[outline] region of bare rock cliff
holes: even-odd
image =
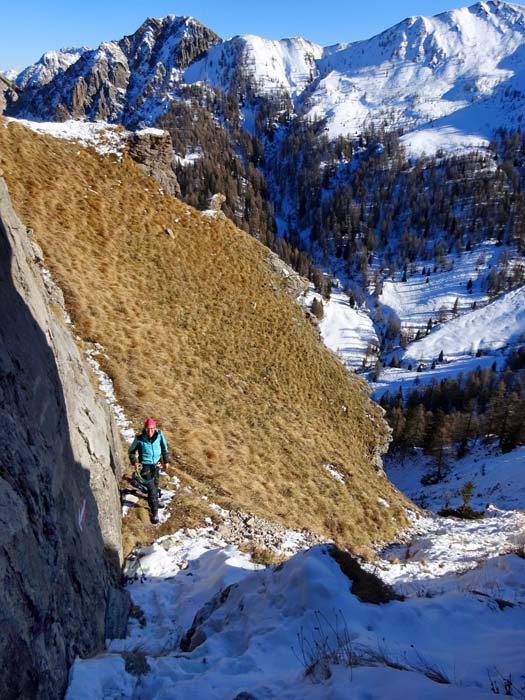
[[[8,103],[14,104],[16,101],[18,96],[14,85],[8,80],[4,76],[0,75],[0,114],[3,114],[7,107]]]
[[[181,192],[175,172],[176,164],[171,136],[168,132],[157,129],[144,129],[132,133],[128,140],[128,151],[131,158],[136,161],[141,171],[157,180],[166,192],[174,196],[180,196]]]
[[[66,688],[69,667],[77,655],[88,655],[103,649],[105,638],[124,633],[129,603],[127,596],[120,588],[121,542],[120,506],[117,481],[122,468],[118,435],[105,404],[92,387],[88,371],[64,319],[56,289],[51,297],[42,275],[42,256],[27,230],[15,216],[4,182],[0,177],[0,425],[0,665],[0,697],[4,700],[19,699],[48,700],[62,698]]]

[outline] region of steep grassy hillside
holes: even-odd
[[[159,191],[159,185],[139,172],[132,160],[104,156],[73,143],[34,134],[15,123],[0,123],[0,165],[19,215],[34,232],[45,253],[46,263],[65,292],[67,305],[82,339],[101,343],[109,357],[104,366],[114,381],[118,398],[138,426],[147,414],[158,418],[172,446],[174,470],[225,507],[237,506],[292,526],[312,528],[349,546],[389,537],[404,523],[401,495],[370,464],[376,444],[384,442],[385,428],[380,409],[369,400],[364,382],[350,375],[320,343],[318,335],[286,292],[267,261],[268,250],[226,220],[211,219]],[[337,481],[322,466],[329,463],[347,476],[345,485]],[[388,500],[390,508],[378,501],[378,496]]]

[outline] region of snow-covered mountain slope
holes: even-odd
[[[304,115],[316,119],[327,119],[328,136],[354,135],[371,123],[389,128],[404,128],[403,143],[409,152],[416,154],[469,149],[487,145],[496,127],[517,128],[521,122],[525,97],[525,11],[523,7],[495,0],[444,13],[434,17],[413,17],[368,40],[324,49],[302,39],[271,41],[252,36],[237,37],[212,48],[201,61],[189,67],[184,76],[187,82],[203,82],[226,91],[237,89],[240,72],[256,94],[268,94],[283,89],[294,98],[296,108]]]
[[[437,511],[445,507],[458,508],[463,500],[459,492],[467,481],[474,483],[474,490],[470,505],[477,510],[484,510],[489,503],[495,503],[500,508],[507,510],[516,509],[525,510],[525,480],[524,476],[525,458],[525,447],[518,447],[509,453],[503,454],[495,447],[476,445],[466,457],[451,459],[443,480],[436,484],[422,486],[421,478],[435,471],[435,460],[418,450],[410,455],[388,457],[385,464],[388,476],[398,488],[408,495],[417,505]]]
[[[364,309],[356,309],[351,306],[347,295],[340,289],[333,290],[328,301],[311,289],[299,300],[305,307],[310,308],[314,298],[323,303],[323,317],[320,322],[319,327],[323,340],[327,347],[335,353],[348,368],[355,370],[361,368],[370,346],[378,347],[379,341],[371,317]]]
[[[448,377],[457,377],[461,372],[465,375],[478,368],[489,367],[495,363],[497,367],[501,367],[504,359],[503,351],[525,339],[525,287],[520,287],[502,295],[484,307],[462,314],[437,327],[428,335],[410,344],[406,350],[398,354],[402,366],[398,368],[384,367],[374,387],[374,397],[379,398],[388,390],[392,395],[401,387],[404,391],[416,383],[427,384],[434,380],[440,381]],[[439,361],[440,353],[443,353],[443,360]]]
[[[403,283],[400,272],[382,283],[382,293],[376,298],[372,293],[368,300],[368,313],[364,306],[360,310],[351,308],[347,294],[339,287],[334,290],[329,301],[323,300],[324,314],[319,328],[325,343],[347,367],[357,370],[361,368],[364,360],[369,367],[375,360],[374,349],[380,346],[378,334],[384,333],[393,320],[399,330],[398,343],[403,336],[404,342],[383,354],[381,360],[386,364],[373,384],[375,398],[379,399],[387,390],[394,395],[400,387],[405,390],[416,384],[426,384],[495,364],[499,368],[503,367],[506,350],[525,342],[525,286],[520,286],[490,299],[487,293],[487,275],[508,259],[506,270],[509,275],[515,266],[523,267],[520,258],[512,248],[497,245],[496,241],[487,241],[460,255],[450,256],[436,272],[425,262],[415,264],[415,271]],[[305,298],[305,305],[310,306],[315,295],[311,290]],[[399,366],[388,366],[395,356]]]
[[[516,128],[521,120],[525,95],[525,11],[523,7],[495,0],[444,13],[434,17],[412,17],[371,39],[353,44],[319,62],[321,77],[309,93],[306,112],[310,117],[328,117],[328,128],[331,136],[359,131],[367,123],[385,124],[388,128],[403,127],[406,133],[405,146],[429,153],[438,146],[446,148],[450,139],[472,145],[485,143],[497,124]],[[409,133],[422,129],[426,130],[417,138]]]
[[[411,17],[369,40],[323,48],[302,38],[272,41],[248,34],[223,42],[213,32],[191,18],[168,16],[162,19],[147,19],[135,34],[118,42],[106,42],[93,52],[85,52],[66,72],[61,69],[49,83],[52,62],[69,60],[66,54],[51,52],[47,60],[23,70],[23,84],[34,88],[24,92],[18,106],[22,114],[47,119],[66,116],[101,118],[133,124],[154,121],[176,95],[181,83],[202,83],[239,94],[241,98],[285,91],[294,99],[296,110],[309,117],[326,119],[329,136],[353,135],[369,123],[404,129],[404,144],[413,154],[486,145],[498,126],[516,128],[521,124],[525,94],[525,9],[521,6],[493,0],[431,17]],[[246,118],[246,129],[253,122]]]
[[[36,88],[44,86],[56,77],[59,73],[63,72],[77,61],[85,52],[89,51],[89,47],[71,48],[69,47],[58,50],[45,52],[42,56],[36,63],[29,66],[11,78],[20,89],[35,87]]]
[[[452,319],[442,326],[437,328],[427,336],[411,344],[403,356],[403,362],[416,362],[420,360],[427,363],[437,358],[441,350],[449,361],[477,353],[497,350],[516,342],[525,336],[525,287],[521,287],[504,294],[486,306],[466,313]]]
[[[269,40],[253,35],[242,35],[212,47],[202,59],[192,64],[184,73],[185,82],[192,83],[200,81],[228,92],[240,77],[249,84],[255,94],[271,94],[282,89],[295,98],[320,74],[316,62],[323,54],[323,47],[302,38],[293,38],[278,40]]]
[[[509,257],[509,251],[496,245],[493,241],[489,241],[450,260],[447,269],[425,276],[418,273],[408,277],[406,282],[388,280],[384,284],[382,293],[379,297],[380,307],[387,320],[390,314],[399,321],[402,333],[411,341],[405,349],[398,348],[385,357],[387,364],[394,354],[399,361],[400,367],[385,367],[375,383],[374,396],[379,399],[386,390],[395,393],[401,386],[404,390],[416,383],[424,383],[468,373],[479,367],[489,367],[495,362],[498,367],[502,366],[506,349],[525,340],[525,286],[518,287],[489,300],[486,291],[486,272],[497,267],[502,255]],[[522,264],[517,258],[508,267]],[[429,321],[433,322],[432,331],[428,332]]]
[[[449,259],[444,268],[432,273],[432,265],[418,264],[415,274],[409,274],[406,281],[388,279],[384,282],[379,302],[385,315],[393,314],[399,321],[402,330],[410,332],[415,335],[417,331],[425,330],[430,319],[435,323],[441,315],[443,320],[449,319],[456,300],[458,300],[458,312],[466,312],[475,301],[477,305],[488,302],[488,297],[483,284],[489,268],[497,265],[502,249],[493,241],[488,241],[461,255]],[[420,274],[424,268],[429,274]],[[469,290],[469,280],[473,284]]]

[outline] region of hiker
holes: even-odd
[[[142,433],[136,436],[128,451],[131,464],[135,467],[135,472],[132,478],[132,483],[142,489],[147,488],[149,506],[151,513],[151,523],[159,523],[158,515],[160,490],[158,485],[159,481],[159,466],[161,457],[165,467],[169,466],[168,446],[162,431],[158,429],[155,420],[149,418],[145,421]]]

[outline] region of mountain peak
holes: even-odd
[[[51,50],[44,53],[36,63],[23,69],[15,78],[16,85],[20,88],[40,86],[47,84],[52,80],[60,73],[66,70],[81,57],[85,53],[91,49],[84,47],[65,47],[58,50]]]

